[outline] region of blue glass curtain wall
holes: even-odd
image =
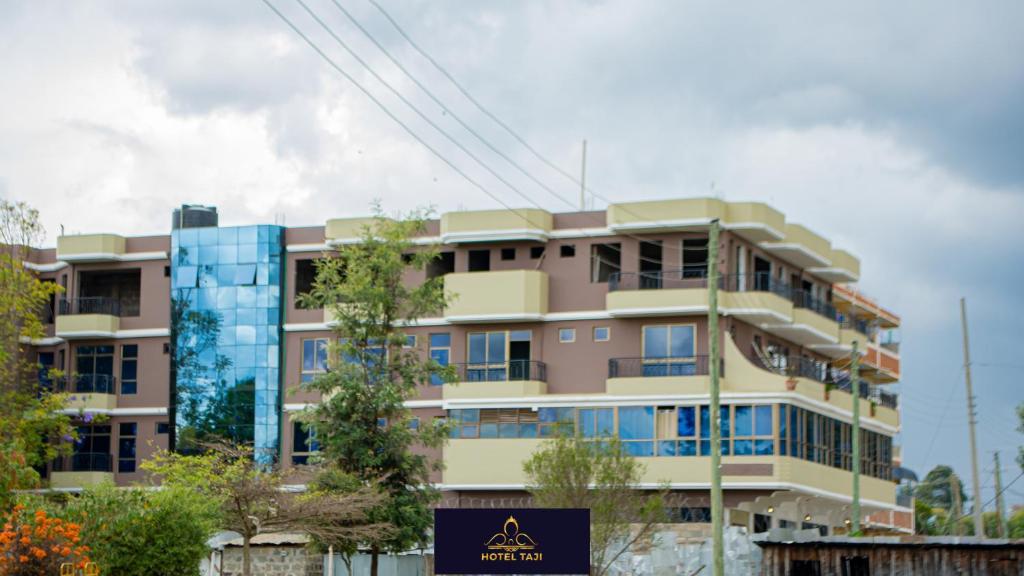
[[[172,232],[171,306],[174,341],[175,399],[175,449],[186,452],[195,449],[196,442],[220,438],[253,445],[258,461],[270,462],[279,454],[281,336],[284,251],[281,226],[258,226],[178,229]]]

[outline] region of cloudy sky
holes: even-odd
[[[379,1],[408,34],[478,100],[554,164],[574,174],[579,171],[581,139],[589,142],[587,181],[601,198],[594,201],[710,195],[732,200],[765,200],[863,259],[861,288],[903,316],[903,447],[907,464],[921,473],[946,462],[970,478],[958,311],[959,296],[968,297],[985,500],[992,496],[992,450],[1002,449],[1006,481],[1017,477],[1014,405],[1024,400],[1021,297],[1024,280],[1024,153],[1024,4],[1017,2],[748,3],[620,1]],[[29,201],[41,210],[51,245],[62,225],[67,232],[111,231],[133,234],[166,229],[172,208],[183,202],[215,204],[227,225],[284,219],[288,225],[321,225],[326,218],[365,213],[376,198],[390,211],[431,204],[439,210],[500,207],[417,141],[316,53],[260,0],[59,2],[7,0],[0,7],[0,196]],[[303,0],[331,31],[430,120],[501,176],[507,186],[434,129],[386,88],[293,0],[269,0],[333,60],[430,146],[507,205],[565,210],[576,203],[577,188],[486,117],[398,33],[369,0]],[[447,113],[413,83],[347,19],[340,5],[453,112]],[[555,193],[540,188],[457,123],[456,116]],[[1023,479],[1007,492],[1010,502],[1024,502]]]

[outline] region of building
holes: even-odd
[[[449,418],[455,423],[454,436],[442,454],[447,469],[436,477],[448,505],[475,506],[524,496],[521,462],[559,422],[571,422],[585,434],[618,433],[629,452],[646,461],[646,485],[670,482],[680,522],[707,518],[709,481],[707,234],[712,218],[721,221],[719,314],[722,352],[723,486],[729,521],[761,532],[770,527],[842,528],[848,519],[851,487],[851,410],[854,400],[862,404],[862,510],[905,530],[911,526],[912,511],[896,504],[893,438],[901,425],[897,397],[884,386],[900,379],[900,358],[892,335],[901,320],[850,286],[859,276],[859,260],[765,204],[700,199],[613,204],[606,210],[553,214],[539,209],[450,212],[431,222],[421,243],[442,243],[441,259],[419,277],[445,275],[445,286],[458,296],[442,314],[409,327],[410,343],[432,359],[457,366],[458,385],[425,383],[411,407],[420,419]],[[96,234],[59,237],[56,249],[34,250],[29,266],[66,289],[54,306],[46,338],[34,343],[41,365],[60,367],[71,376],[58,384],[73,394],[73,411],[82,410],[82,440],[74,456],[48,470],[51,487],[68,490],[108,478],[125,485],[142,479],[137,466],[155,448],[179,444],[200,430],[213,430],[254,443],[259,457],[288,465],[306,462],[312,444],[291,415],[318,398],[295,388],[325,368],[325,345],[333,336],[328,312],[297,307],[294,296],[309,288],[317,256],[356,239],[367,218],[333,219],[318,227],[245,226],[217,228],[215,210],[183,206],[170,234],[141,237]],[[853,342],[860,347],[863,384],[853,396],[847,369]],[[90,413],[110,415],[103,423],[88,422]]]

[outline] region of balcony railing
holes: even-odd
[[[848,371],[831,366],[828,362],[802,357],[773,356],[770,360],[769,370],[791,377],[800,377],[817,381],[823,384],[830,385],[841,391],[848,393],[852,393],[852,382]],[[873,388],[863,379],[859,383],[859,396],[886,407],[896,409],[898,405],[898,395]]]
[[[834,322],[837,318],[837,313],[835,307],[830,303],[820,298],[813,296],[809,291],[801,290],[794,290],[792,294],[792,299],[793,303],[796,307],[810,310]]]
[[[115,377],[111,375],[99,374],[80,374],[66,378],[55,380],[59,390],[63,392],[78,393],[91,393],[114,394],[116,387]]]
[[[873,327],[869,321],[862,319],[846,317],[839,322],[841,328],[854,330],[859,333],[869,337],[873,336]]]
[[[113,458],[111,454],[105,453],[75,453],[68,457],[64,458],[59,458],[53,461],[53,472],[113,472],[112,468]]]
[[[608,292],[627,290],[666,289],[684,289],[707,288],[706,269],[702,266],[689,268],[656,271],[634,272],[615,272],[610,275],[608,281]]]
[[[81,297],[77,298],[62,298],[59,303],[59,314],[64,315],[87,314],[100,314],[116,316],[121,316],[121,303],[119,299],[106,297]]]
[[[767,272],[756,272],[745,274],[730,274],[722,276],[720,288],[730,292],[766,292],[774,294],[788,300],[792,298],[792,289],[790,284],[773,276]]]
[[[610,358],[608,366],[608,378],[646,377],[695,376],[709,374],[709,357],[705,355],[691,358],[648,358],[640,357]],[[720,365],[720,375],[724,375],[724,361]]]
[[[539,381],[546,382],[546,364],[542,362],[533,360],[513,360],[503,363],[488,363],[484,364],[464,363],[455,364],[459,382],[492,382],[515,381]]]

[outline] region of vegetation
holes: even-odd
[[[91,557],[104,573],[125,576],[173,576],[198,575],[200,562],[208,553],[206,542],[217,530],[218,510],[211,500],[203,497],[193,489],[174,486],[155,491],[136,488],[128,489],[103,485],[88,490],[69,501],[64,516],[81,526],[84,541],[89,545]]]
[[[64,396],[44,388],[40,382],[39,365],[26,349],[25,341],[44,336],[43,314],[50,300],[59,290],[55,282],[41,282],[38,277],[24,266],[31,246],[39,242],[44,235],[37,211],[24,204],[0,200],[0,512],[9,510],[13,505],[13,490],[38,486],[39,476],[35,469],[70,449],[68,443],[58,441],[73,438],[75,433],[68,417],[59,413],[65,402]]]
[[[591,534],[591,575],[603,576],[620,556],[636,544],[648,542],[653,536],[656,524],[664,520],[664,504],[663,491],[645,494],[638,487],[645,467],[638,460],[626,454],[617,437],[595,441],[576,436],[564,434],[545,442],[523,466],[529,480],[529,490],[537,506],[545,508],[585,508],[590,510]]]
[[[415,446],[439,449],[447,438],[445,425],[411,425],[411,415],[404,403],[415,396],[417,385],[428,382],[433,373],[451,381],[453,373],[422,357],[419,351],[406,347],[406,336],[399,327],[442,309],[446,301],[441,278],[429,279],[414,288],[403,283],[403,276],[410,270],[423,270],[438,256],[435,248],[414,246],[409,238],[425,230],[424,213],[412,213],[407,219],[396,221],[381,217],[379,213],[372,226],[363,227],[360,242],[341,247],[337,256],[327,256],[319,261],[312,290],[298,299],[301,307],[324,307],[334,316],[339,342],[329,349],[329,370],[303,386],[320,393],[324,399],[302,416],[315,431],[325,468],[354,478],[364,485],[378,483],[384,500],[370,514],[371,521],[395,526],[393,532],[365,540],[371,551],[371,574],[376,575],[379,552],[401,552],[427,543],[433,521],[431,507],[439,492],[430,485],[430,472],[442,465],[411,449]]]
[[[930,471],[914,490],[915,504],[915,524],[917,533],[927,535],[973,535],[973,522],[967,513],[967,496],[964,490],[962,479],[947,465],[938,465]]]
[[[82,543],[80,533],[81,527],[77,524],[50,516],[45,510],[39,509],[32,513],[23,505],[19,504],[3,517],[4,523],[0,532],[0,576],[49,576],[60,573],[61,564],[69,563],[82,569],[89,560],[89,548]]]
[[[141,467],[159,477],[167,490],[191,491],[207,499],[208,505],[213,507],[216,526],[239,533],[243,539],[243,576],[251,576],[250,541],[256,534],[293,531],[303,532],[322,540],[360,540],[390,533],[391,529],[387,524],[369,520],[368,512],[382,500],[372,486],[365,486],[341,494],[316,492],[307,495],[286,491],[279,470],[267,468],[255,462],[250,448],[224,444],[207,444],[205,453],[188,455],[161,451]]]

